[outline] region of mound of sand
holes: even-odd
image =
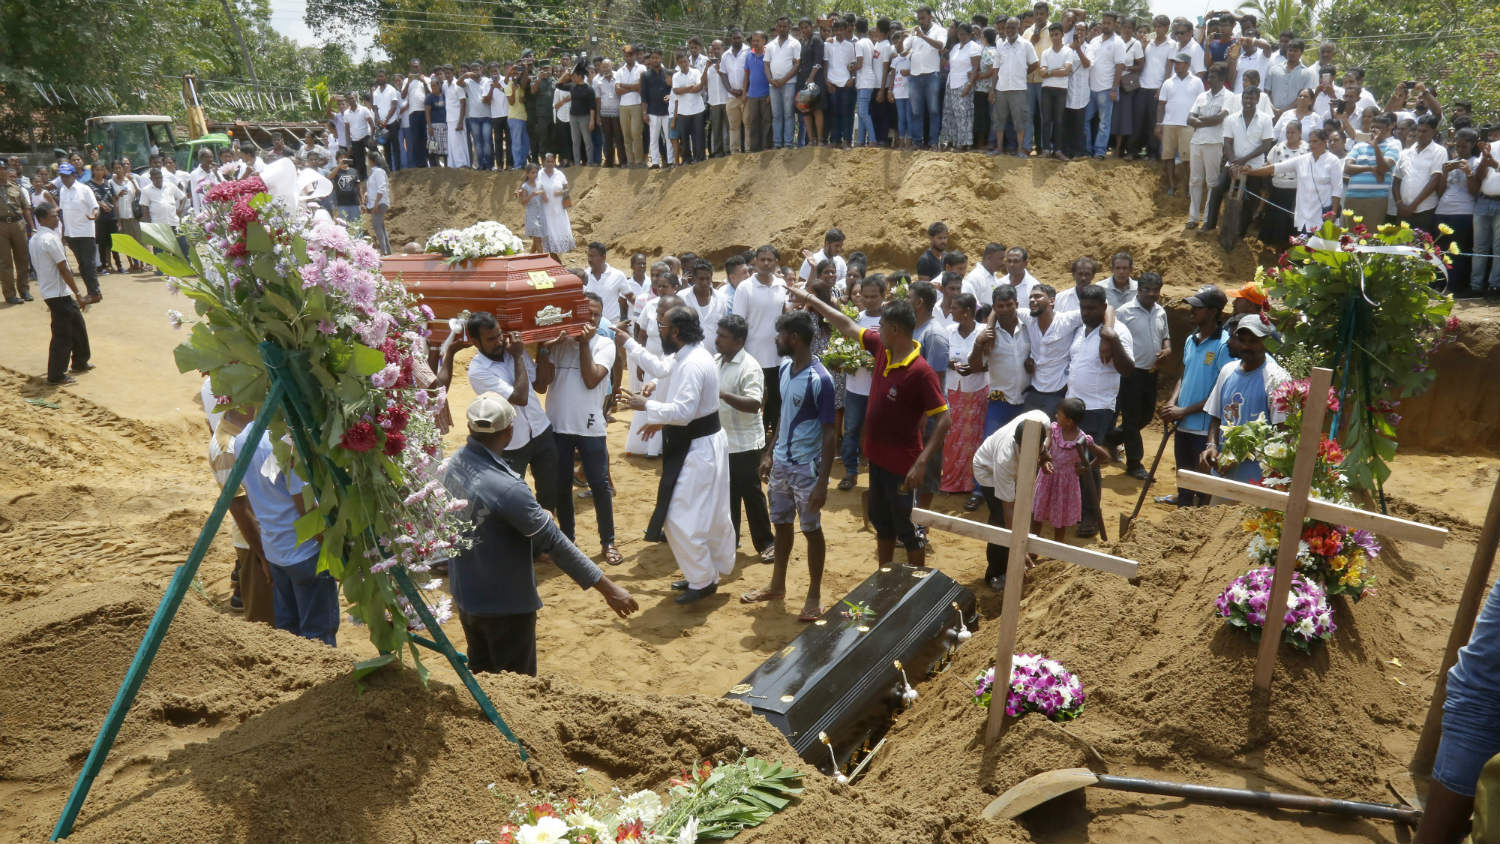
[[[1271,707],[1263,714],[1249,699],[1257,646],[1215,616],[1211,602],[1231,579],[1248,568],[1240,507],[1221,507],[1199,512],[1180,512],[1131,532],[1128,546],[1115,550],[1140,561],[1139,582],[1049,561],[1029,574],[1017,650],[1052,655],[1082,677],[1088,697],[1083,718],[1060,726],[1033,715],[1020,719],[988,753],[981,751],[986,712],[973,705],[971,679],[993,664],[993,652],[983,646],[962,648],[948,670],[899,721],[861,784],[900,801],[935,797],[974,814],[998,793],[1027,777],[1054,768],[1084,766],[1117,773],[1137,767],[1196,781],[1249,777],[1270,787],[1355,799],[1390,801],[1384,780],[1404,766],[1424,713],[1437,653],[1414,643],[1442,617],[1416,617],[1409,607],[1438,597],[1429,581],[1393,547],[1378,560],[1382,588],[1358,604],[1335,598],[1338,630],[1329,645],[1306,657],[1284,646],[1280,654]],[[1329,831],[1352,831],[1348,822],[1335,821]]]

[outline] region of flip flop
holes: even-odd
[[[798,615],[798,621],[809,623],[816,621],[826,612],[826,608],[820,606],[811,611],[805,609]]]
[[[857,482],[857,476],[846,476],[837,484],[837,489],[841,491],[847,491],[853,489]]]
[[[757,589],[740,595],[740,602],[746,604],[771,601],[781,599],[785,597],[785,593],[774,593],[767,589]]]

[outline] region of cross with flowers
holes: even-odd
[[[1130,578],[1136,577],[1139,564],[1135,561],[1048,539],[1032,534],[1027,529],[1013,530],[916,508],[911,516],[915,523],[1009,548],[996,659],[993,677],[1005,679],[1007,690],[1010,685],[1028,551],[1033,548],[1061,561]],[[1012,525],[1029,526],[1032,520],[1034,488],[1044,427],[1041,422],[1029,421],[1023,424],[1021,446],[1016,476],[1016,495]],[[986,746],[992,745],[1003,731],[1007,706],[990,705],[985,741]]]
[[[1289,594],[1292,590],[1304,520],[1308,518],[1375,532],[1391,537],[1440,548],[1449,533],[1444,529],[1371,512],[1311,496],[1313,475],[1321,455],[1331,446],[1321,440],[1327,406],[1325,401],[1303,400],[1300,433],[1287,491],[1179,469],[1178,476],[1179,487],[1282,512],[1280,540],[1260,641],[1254,680],[1254,689],[1268,698],[1282,632],[1287,621]],[[1328,395],[1332,378],[1331,369],[1313,368],[1305,396],[1318,397]]]

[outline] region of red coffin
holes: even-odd
[[[554,338],[559,331],[588,325],[592,303],[583,295],[582,282],[546,253],[486,258],[449,267],[441,255],[391,255],[382,259],[382,272],[387,278],[398,279],[434,312],[429,342],[438,346],[449,334],[448,320],[465,312],[491,312],[505,332],[519,331],[527,344]]]

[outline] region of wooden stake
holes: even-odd
[[[1019,609],[1024,585],[1025,565],[1033,508],[1038,456],[1044,428],[1041,422],[1029,421],[1024,424],[1016,481],[1016,500],[1013,508],[1012,541],[1009,548],[991,700],[985,741],[986,747],[993,745],[1002,732],[1012,671],[1012,663],[1019,620]]]
[[[1458,606],[1433,691],[1427,715],[1410,768],[1414,775],[1424,777],[1430,775],[1440,737],[1448,671],[1456,662],[1458,650],[1469,641],[1500,546],[1500,480],[1493,491],[1471,566]]]
[[[1308,504],[1308,495],[1317,461],[1328,392],[1331,382],[1332,370],[1318,366],[1312,370],[1302,418],[1302,423],[1283,523],[1270,598],[1262,631],[1254,680],[1255,689],[1268,697],[1276,663],[1293,574]]]

